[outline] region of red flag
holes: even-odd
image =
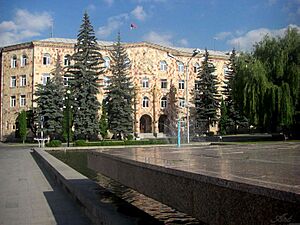
[[[130,29],[136,29],[137,27],[137,25],[133,23],[130,24]]]

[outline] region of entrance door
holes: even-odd
[[[143,115],[140,119],[140,132],[143,133],[152,133],[152,120],[150,116],[148,115]]]

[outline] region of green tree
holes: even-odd
[[[240,111],[241,110],[237,104],[233,93],[234,79],[237,73],[237,58],[236,54],[235,49],[233,49],[230,55],[229,61],[227,65],[227,69],[225,72],[225,76],[223,89],[222,93],[224,97],[224,103],[226,107],[227,113],[227,120],[226,124],[223,124],[223,126],[227,131],[231,128],[232,129],[233,127],[234,132],[237,133],[237,127],[240,126],[245,126],[247,125],[247,121]]]
[[[104,62],[99,48],[93,27],[90,22],[88,14],[84,12],[83,20],[77,38],[77,42],[75,45],[75,52],[71,58],[75,64],[68,66],[67,76],[70,77],[69,82],[72,100],[74,124],[75,131],[74,132],[75,139],[83,139],[90,140],[96,138],[99,131],[99,127],[98,123],[99,119],[98,113],[100,104],[97,98],[99,84],[97,82],[103,73],[103,69],[100,65]]]
[[[107,113],[105,108],[105,104],[103,104],[102,107],[102,112],[99,124],[99,127],[100,133],[103,139],[106,138],[106,137],[108,133],[108,122]]]
[[[27,135],[27,121],[26,112],[27,111],[23,110],[19,113],[18,119],[19,133],[19,134],[24,145]]]
[[[217,111],[219,107],[220,101],[220,94],[218,93],[217,86],[218,85],[217,76],[214,72],[215,72],[215,66],[210,62],[209,58],[209,54],[206,48],[204,56],[204,60],[197,75],[198,90],[195,90],[194,96],[196,111],[196,123],[200,129],[198,133],[205,131],[210,131],[210,126],[215,125],[218,120],[218,115]]]
[[[120,36],[119,32],[117,38],[117,43],[114,43],[112,51],[110,52],[111,62],[111,69],[112,75],[109,82],[109,86],[107,88],[107,98],[105,99],[105,103],[107,108],[109,129],[111,130],[114,135],[120,139],[124,136],[127,137],[133,130],[133,109],[132,105],[133,101],[133,87],[131,79],[128,75],[128,70],[130,66],[130,61],[127,54],[125,48],[121,45]]]
[[[219,121],[219,132],[221,135],[225,135],[227,133],[228,121],[227,107],[222,97],[221,104],[221,113]]]
[[[178,102],[176,97],[177,93],[177,90],[174,84],[171,82],[170,86],[170,90],[167,94],[167,105],[164,111],[164,114],[167,115],[166,124],[166,134],[167,134],[172,137],[177,136],[177,126],[179,114]]]
[[[288,129],[296,122],[295,119],[297,108],[299,109],[300,91],[300,71],[299,67],[300,57],[300,37],[299,32],[295,29],[288,29],[284,37],[271,38],[267,36],[260,42],[256,44],[252,54],[244,55],[238,60],[238,75],[235,80],[235,95],[239,96],[239,103],[242,103],[243,109],[250,120],[251,124],[263,128],[263,130],[275,132],[275,131]]]
[[[36,119],[39,124],[43,121],[43,130],[45,135],[49,135],[53,139],[60,138],[62,132],[63,110],[62,112],[63,104],[64,89],[63,82],[63,69],[61,66],[61,62],[58,54],[56,62],[55,67],[51,72],[52,78],[48,80],[46,84],[38,84],[35,94],[37,97],[36,101],[37,105],[36,113],[37,115]],[[40,132],[41,127],[37,130]]]

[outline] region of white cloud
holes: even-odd
[[[277,2],[277,0],[268,0],[268,5],[271,6],[275,5]]]
[[[107,37],[113,32],[120,28],[129,17],[127,13],[124,13],[122,14],[108,18],[107,24],[106,25],[99,28],[96,33],[100,38],[105,38]]]
[[[115,0],[103,0],[105,3],[106,4],[109,6],[113,5],[114,1]]]
[[[24,41],[26,38],[30,38],[40,36],[43,31],[48,29],[52,26],[53,20],[51,16],[48,12],[36,13],[30,13],[28,10],[18,9],[13,17],[14,19],[11,21],[4,21],[0,23],[0,46],[2,46]]]
[[[145,19],[147,16],[146,12],[144,11],[143,6],[137,6],[132,12],[131,10],[131,14],[137,19],[142,21],[145,20]]]
[[[179,45],[183,47],[187,47],[189,44],[187,39],[183,38],[184,39],[181,39],[178,41]]]
[[[221,32],[217,34],[216,35],[214,38],[216,40],[223,40],[227,38],[233,34],[230,32]]]
[[[289,25],[289,26],[285,28],[274,30],[269,29],[265,28],[261,28],[253,30],[252,30],[248,32],[242,36],[234,38],[230,40],[229,39],[227,43],[239,50],[242,50],[247,51],[251,50],[254,44],[259,42],[260,41],[267,35],[271,37],[282,36],[283,36],[288,27],[294,28],[298,29],[300,32],[300,27],[296,25]]]
[[[152,42],[158,44],[170,46],[173,46],[172,40],[173,36],[172,35],[167,33],[162,34],[156,33],[158,32],[151,31],[142,38],[146,41]]]

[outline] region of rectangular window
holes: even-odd
[[[179,90],[183,90],[184,88],[184,82],[185,84],[184,80],[179,80]]]
[[[26,75],[21,75],[20,78],[20,86],[26,86]]]
[[[63,80],[64,87],[65,86],[69,86],[69,77],[65,77],[64,75]]]
[[[44,54],[43,57],[43,65],[50,65],[50,55],[48,54]]]
[[[11,60],[11,68],[16,68],[17,66],[17,58],[15,55]]]
[[[10,99],[10,107],[15,107],[16,105],[16,96],[11,96]]]
[[[42,84],[44,85],[48,84],[47,83],[50,79],[50,74],[43,74],[42,77]]]
[[[11,87],[16,87],[16,76],[11,76],[10,88]]]
[[[149,79],[148,78],[144,78],[142,81],[142,87],[144,88],[148,88],[149,86]]]
[[[161,79],[161,87],[162,89],[166,89],[167,87],[167,79]]]
[[[22,107],[26,106],[26,96],[25,95],[21,95],[20,98],[20,106]]]
[[[185,108],[185,99],[184,98],[180,98],[179,102],[179,106],[183,108],[184,106]]]
[[[27,57],[28,56],[24,55],[22,56],[21,57],[21,67],[23,67],[27,65]]]

